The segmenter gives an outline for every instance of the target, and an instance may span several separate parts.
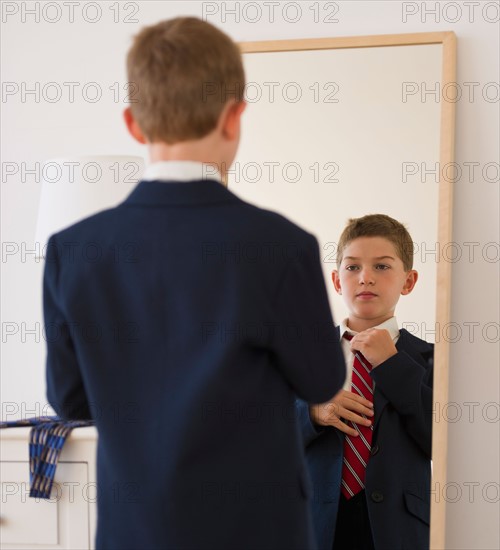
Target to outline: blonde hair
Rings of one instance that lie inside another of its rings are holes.
[[[178,17],[142,29],[135,37],[127,57],[127,71],[130,88],[131,111],[141,130],[149,142],[164,142],[170,144],[203,137],[215,128],[220,114],[228,100],[232,98],[237,102],[242,101],[245,87],[245,77],[240,50],[231,38],[209,23],[193,17]]]
[[[398,257],[402,260],[405,271],[411,270],[413,266],[413,260],[414,250],[412,238],[404,225],[398,221],[385,214],[372,214],[357,218],[353,218],[349,220],[339,239],[337,254],[337,266],[340,266],[346,246],[352,241],[361,237],[382,237],[390,241],[394,246]]]

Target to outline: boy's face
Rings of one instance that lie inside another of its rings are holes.
[[[412,291],[417,280],[418,275],[415,270],[405,271],[401,260],[397,254],[394,245],[384,237],[361,237],[352,241],[345,247],[342,261],[339,270],[335,270],[332,274],[333,283],[337,292],[342,295],[349,311],[349,327],[356,331],[360,331],[378,325],[393,316],[400,296],[408,294]]]

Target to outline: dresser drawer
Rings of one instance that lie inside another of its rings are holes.
[[[94,506],[96,493],[95,483],[89,483],[88,462],[59,462],[56,472],[56,480],[53,487],[50,500],[29,498],[29,462],[4,461],[0,463],[1,508],[0,517],[0,546],[1,550],[19,549],[70,549],[81,550],[90,548],[89,517],[89,506]]]

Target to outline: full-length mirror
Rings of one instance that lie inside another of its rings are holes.
[[[422,338],[435,343],[434,401],[444,403],[447,395],[448,350],[443,331],[448,321],[450,269],[453,252],[451,245],[451,187],[449,169],[453,160],[454,106],[447,91],[454,79],[455,61],[455,41],[453,33],[427,33],[423,34],[281,41],[241,44],[247,77],[247,110],[244,114],[240,150],[228,178],[228,187],[244,199],[281,213],[317,236],[322,254],[323,269],[332,308],[337,323],[346,316],[344,304],[333,288],[330,275],[335,265],[337,241],[348,219],[372,213],[388,214],[406,225],[414,241],[414,267],[420,276],[414,291],[400,300],[395,313],[400,326]],[[433,482],[445,483],[446,477],[446,427],[444,422],[433,425]],[[442,547],[444,532],[444,510],[438,502],[432,502],[431,547]]]

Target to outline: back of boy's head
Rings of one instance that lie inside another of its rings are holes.
[[[215,128],[220,114],[228,100],[242,101],[244,92],[245,80],[241,54],[236,44],[225,34],[209,23],[193,17],[178,17],[142,29],[136,37],[127,57],[127,67],[132,113],[143,134],[149,142],[162,142],[170,144],[202,138]]]
[[[399,258],[402,260],[405,271],[411,270],[413,266],[413,260],[414,250],[412,238],[406,228],[403,224],[387,215],[381,214],[370,214],[362,217],[349,219],[347,225],[343,231],[339,240],[337,254],[337,265],[340,266],[346,246],[355,239],[362,237],[381,237],[386,239],[392,243]]]

